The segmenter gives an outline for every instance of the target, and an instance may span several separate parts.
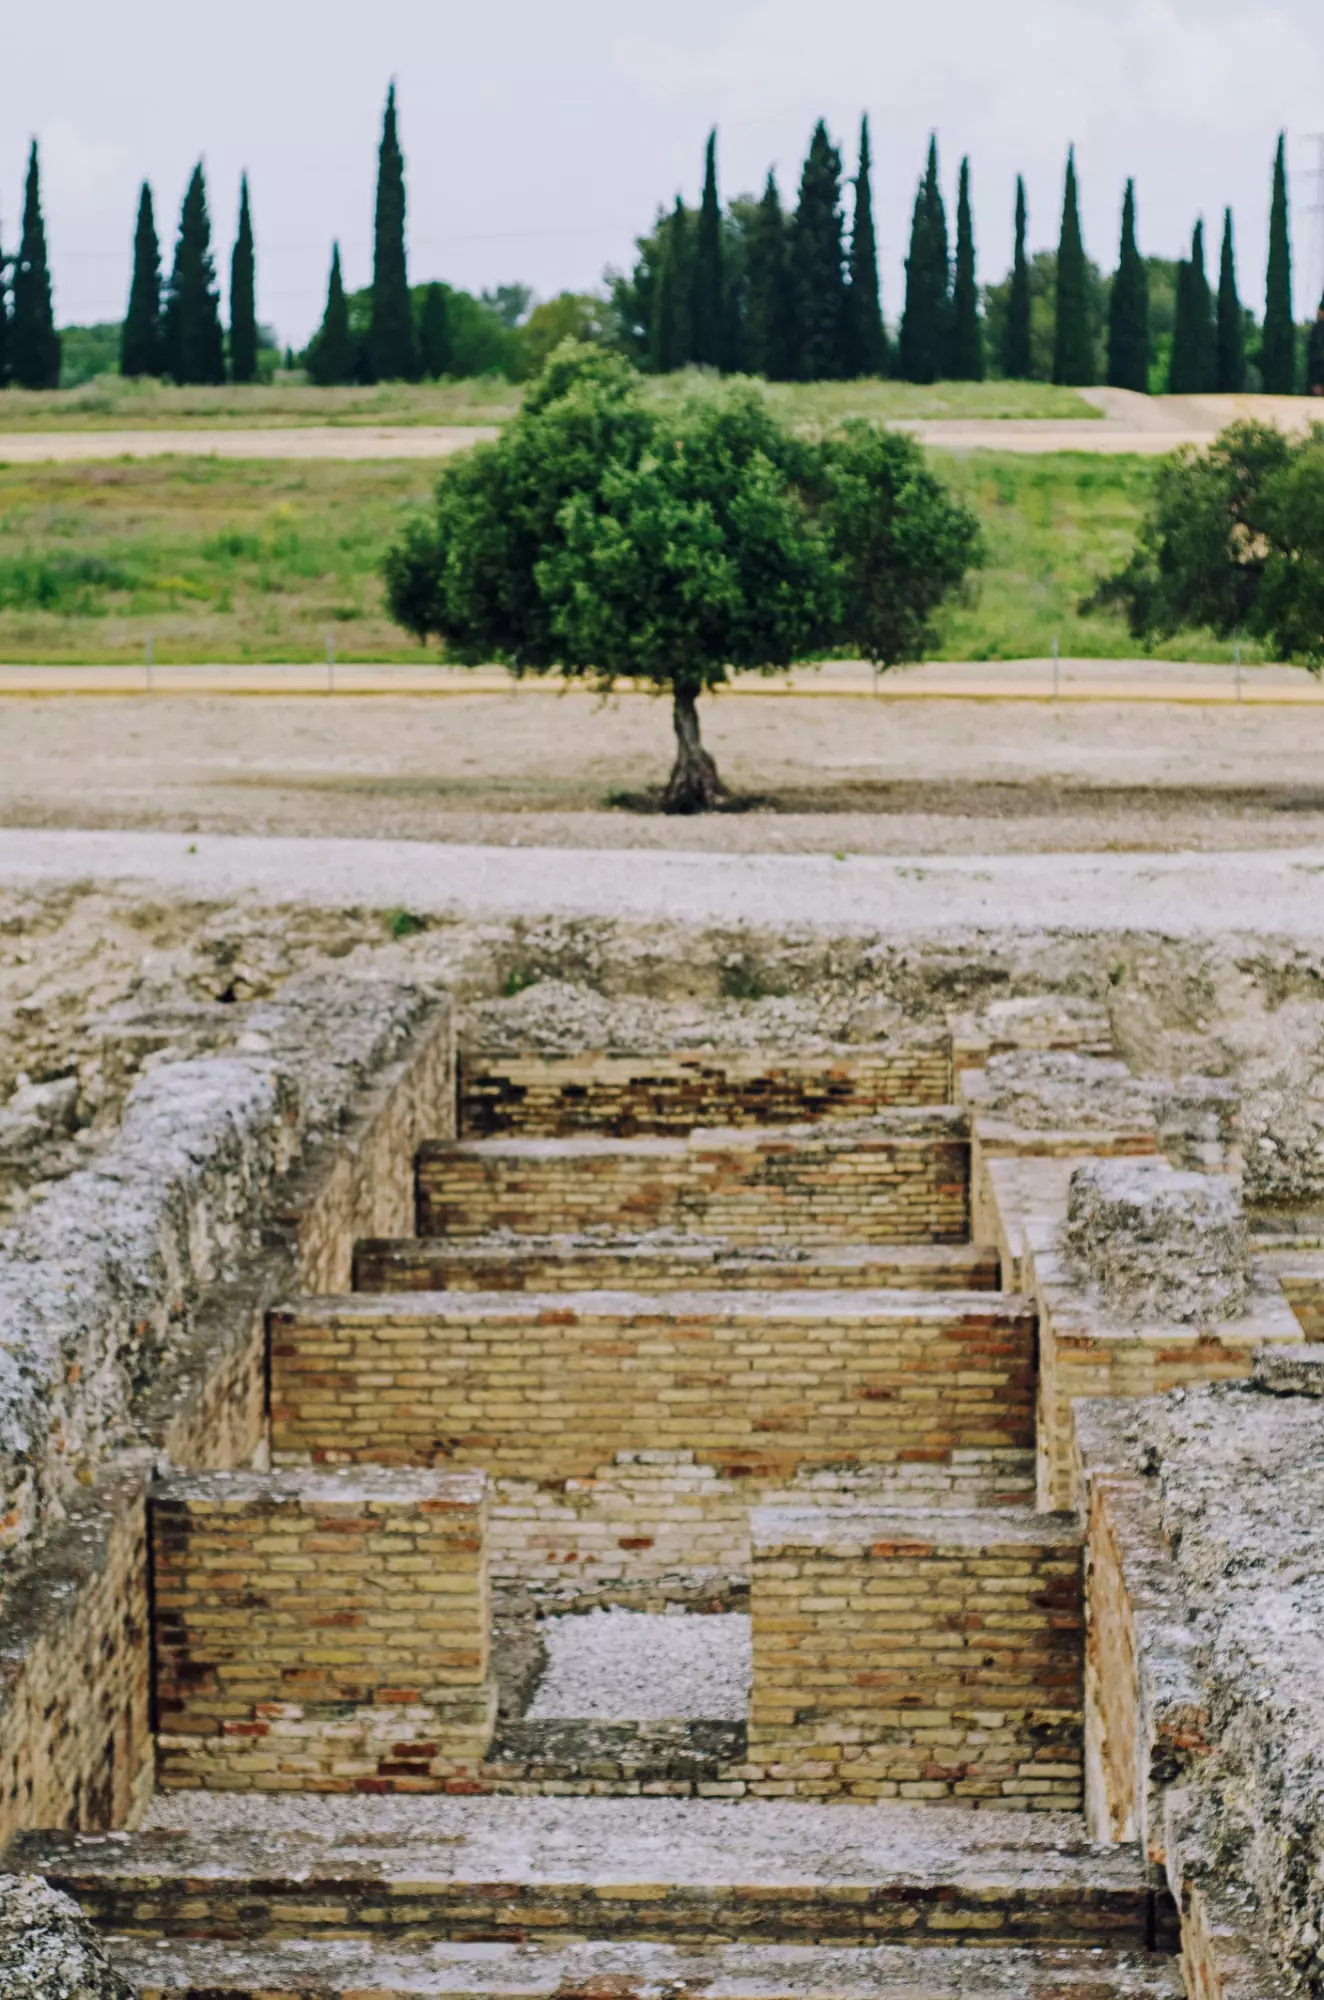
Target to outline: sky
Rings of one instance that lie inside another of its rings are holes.
[[[396,78],[407,170],[410,277],[477,289],[520,279],[542,296],[597,286],[605,264],[627,265],[660,200],[697,199],[705,135],[716,125],[723,198],[760,188],[770,166],[791,199],[814,121],[823,116],[852,174],[861,113],[870,117],[885,314],[899,316],[909,212],[931,130],[951,202],[961,155],[970,155],[981,279],[1000,278],[1010,259],[1015,174],[1026,177],[1032,247],[1056,242],[1066,148],[1075,144],[1087,251],[1107,268],[1114,264],[1123,181],[1136,177],[1142,250],[1179,255],[1199,214],[1216,238],[1225,204],[1234,208],[1242,296],[1262,306],[1271,158],[1279,129],[1287,131],[1299,318],[1324,286],[1324,184],[1324,9],[1319,0],[909,0],[472,0],[226,0],[65,1],[61,7],[16,9],[6,24],[0,139],[0,243],[13,250],[28,141],[38,137],[58,322],[72,325],[122,317],[139,183],[151,181],[168,258],[187,177],[200,154],[206,167],[219,269],[226,279],[242,169],[249,173],[258,249],[259,315],[298,346],[321,318],[332,239],[339,238],[350,286],[369,281],[375,155],[387,84]]]

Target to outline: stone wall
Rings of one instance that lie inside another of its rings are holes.
[[[490,1596],[486,1539],[488,1496],[484,1475],[371,1470],[354,1473],[229,1473],[176,1476],[155,1487],[151,1503],[158,1778],[163,1787],[277,1790],[412,1789],[471,1774],[491,1738],[496,1699],[489,1680]]]
[[[0,1875],[0,1993],[8,2000],[133,2000],[137,1989],[115,1969],[96,1935],[72,1899],[51,1888],[40,1876]]]
[[[685,1051],[672,1055],[618,1055],[596,1052],[556,1055],[463,1052],[458,1062],[459,1132],[465,1139],[510,1134],[552,1137],[592,1131],[617,1137],[687,1132],[696,1127],[734,1127],[797,1124],[813,1119],[867,1116],[893,1106],[945,1105],[951,1102],[951,1070],[947,1036],[930,1030],[898,1045],[846,1049],[813,1057],[781,1057],[756,1051]]]
[[[481,1465],[497,1476],[556,1481],[588,1477],[619,1450],[687,1449],[725,1471],[786,1476],[807,1464],[946,1460],[956,1451],[1019,1448],[1032,1442],[1034,1321],[1023,1301],[938,1295],[723,1293],[648,1295],[463,1295],[313,1302],[282,1309],[271,1321],[272,1443],[274,1461]]]
[[[492,1140],[422,1147],[418,1163],[418,1235],[476,1238],[502,1230],[541,1236],[593,1229],[686,1227],[740,1244],[790,1236],[807,1245],[846,1241],[963,1241],[967,1232],[968,1149],[959,1113],[931,1111],[760,1133],[698,1132],[689,1139]]]
[[[1073,1522],[1025,1513],[912,1513],[855,1509],[770,1507],[756,1512],[752,1524],[751,1608],[754,1659],[749,1738],[749,1764],[804,1795],[950,1800],[1005,1808],[1070,1809],[1081,1805],[1080,1536]]]

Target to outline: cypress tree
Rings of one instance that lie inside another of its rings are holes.
[[[7,261],[0,241],[0,390],[7,388],[11,381],[10,366],[11,355],[10,334],[10,318],[7,276]]]
[[[1216,319],[1215,362],[1215,389],[1222,393],[1241,393],[1245,386],[1244,327],[1236,280],[1232,212],[1229,208],[1225,210]]]
[[[380,149],[376,199],[369,363],[377,381],[414,380],[418,371],[412,304],[408,283],[405,244],[406,203],[403,159],[398,138],[395,85],[389,87]]]
[[[982,380],[984,376],[983,332],[979,316],[975,268],[975,253],[970,193],[969,160],[962,159],[959,180],[955,265],[952,310],[952,340],[949,374],[955,380]]]
[[[182,209],[174,264],[166,301],[163,329],[163,354],[166,371],[177,384],[221,384],[225,378],[223,338],[214,266],[211,251],[211,234],[202,162],[194,168]]]
[[[255,293],[255,254],[247,178],[245,173],[241,178],[241,194],[238,227],[231,263],[230,308],[230,358],[232,379],[236,384],[256,382],[258,338]]]
[[[1148,392],[1149,344],[1149,314],[1148,269],[1137,246],[1134,182],[1127,180],[1124,198],[1118,266],[1110,298],[1107,379],[1109,385],[1142,393]]]
[[[888,357],[886,332],[882,316],[871,188],[871,157],[867,114],[862,118],[858,170],[855,179],[847,297],[847,370],[854,377],[882,377],[887,373]]]
[[[774,175],[770,170],[748,243],[747,304],[745,330],[746,359],[749,370],[770,380],[786,380],[792,373],[790,354],[791,324],[786,224]]]
[[[793,361],[798,380],[840,379],[845,371],[845,288],[841,194],[841,161],[821,119],[815,128],[801,178],[798,207],[791,231],[790,258],[795,331]]]
[[[1193,347],[1194,316],[1191,289],[1191,266],[1189,260],[1183,259],[1178,262],[1176,282],[1174,330],[1169,360],[1167,388],[1169,394],[1191,393],[1195,374]]]
[[[339,247],[337,242],[333,248],[326,306],[321,325],[308,350],[307,367],[310,378],[319,386],[333,386],[348,383],[353,379],[355,358],[346,297],[343,284]]]
[[[1016,183],[1015,246],[1004,342],[1003,373],[1009,379],[1028,379],[1031,369],[1031,303],[1029,269],[1026,254],[1027,210],[1023,179],[1018,174]]]
[[[120,371],[124,377],[154,377],[163,374],[160,253],[150,186],[142,183],[134,243],[133,270],[126,317],[122,327]]]
[[[695,237],[691,294],[692,329],[691,352],[694,362],[717,369],[725,363],[724,291],[722,229],[716,170],[716,130],[709,134],[706,151],[705,178]]]
[[[422,376],[428,380],[437,380],[448,373],[451,356],[451,344],[446,286],[435,282],[428,285],[424,296],[419,325],[419,357]]]
[[[1324,298],[1322,298],[1309,336],[1306,360],[1306,381],[1307,393],[1313,396],[1324,396]]]
[[[1205,394],[1215,387],[1215,358],[1212,301],[1205,271],[1202,220],[1195,225],[1190,259],[1179,264],[1176,304],[1176,316],[1168,382],[1169,394]]]
[[[650,349],[653,368],[656,373],[668,373],[688,366],[692,359],[693,317],[691,303],[692,263],[688,213],[678,195],[673,212],[660,226],[662,249],[650,336]]]
[[[1073,147],[1069,150],[1057,271],[1056,317],[1053,382],[1067,386],[1085,386],[1094,383],[1095,369],[1089,310],[1087,271],[1079,218],[1077,183]]]
[[[1279,135],[1273,175],[1265,316],[1261,352],[1261,370],[1265,393],[1292,394],[1296,387],[1295,329],[1292,316],[1292,291],[1287,179],[1285,161],[1285,135]]]
[[[22,387],[37,390],[58,388],[60,371],[60,342],[54,326],[52,296],[41,202],[37,143],[33,140],[29,156],[20,246],[12,277],[12,319],[10,329],[10,378]]]
[[[926,171],[918,189],[912,224],[910,251],[906,264],[906,296],[900,335],[900,372],[903,379],[928,384],[940,378],[949,366],[951,305],[946,216],[939,183],[936,138],[931,138]]]

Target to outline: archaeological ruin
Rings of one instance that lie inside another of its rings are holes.
[[[211,1041],[120,1012],[97,1046],[139,1049],[112,1127],[14,1210],[0,1246],[0,1982],[3,2000],[634,2000],[1285,2000],[1324,1993],[1324,1145],[1299,1078],[1223,1054],[1188,997],[1214,977],[1143,942],[805,945],[795,965],[759,938],[667,940],[672,985],[624,930],[542,952],[493,925],[456,956],[315,965],[229,1014]],[[1230,956],[1218,973],[1251,1013],[1321,986],[1318,965]],[[1167,1041],[1135,1012],[1143,980],[1168,996]]]

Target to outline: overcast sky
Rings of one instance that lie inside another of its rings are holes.
[[[949,198],[962,153],[971,155],[981,279],[1000,277],[1009,262],[1014,174],[1026,175],[1033,245],[1056,241],[1066,145],[1076,143],[1087,250],[1105,266],[1114,261],[1122,182],[1136,176],[1142,248],[1177,255],[1199,213],[1215,233],[1225,203],[1236,213],[1243,295],[1261,306],[1270,170],[1277,130],[1288,130],[1299,316],[1324,285],[1318,132],[1324,131],[1324,5],[1315,0],[909,0],[437,0],[185,0],[66,0],[62,7],[16,9],[6,22],[0,145],[0,241],[13,250],[27,139],[40,139],[58,319],[65,325],[122,316],[138,182],[148,177],[170,242],[188,173],[204,155],[220,266],[227,277],[241,168],[250,173],[258,248],[259,313],[299,344],[320,317],[332,238],[339,237],[351,286],[368,281],[375,150],[387,81],[397,77],[408,176],[410,276],[477,288],[519,278],[543,294],[595,286],[606,263],[624,264],[659,200],[696,196],[705,132],[716,123],[723,197],[759,187],[770,164],[790,197],[815,118],[825,116],[852,173],[860,112],[871,116],[885,313],[899,314],[905,230],[929,131],[936,128]]]

